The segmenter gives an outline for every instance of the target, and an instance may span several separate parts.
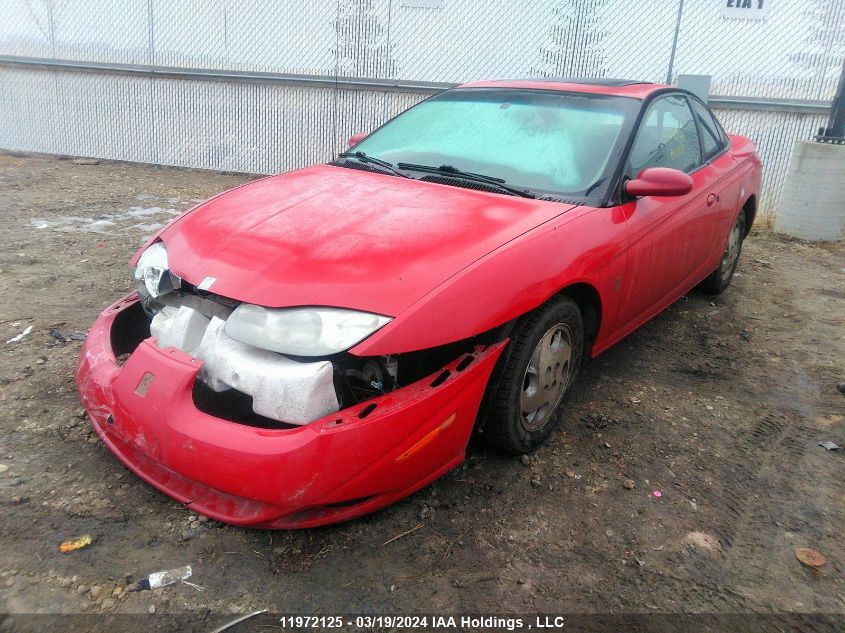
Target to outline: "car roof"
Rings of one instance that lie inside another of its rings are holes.
[[[674,87],[667,84],[659,84],[635,80],[596,78],[553,78],[540,78],[485,80],[461,84],[457,88],[500,88],[533,89],[601,94],[632,97],[642,99],[656,91]]]

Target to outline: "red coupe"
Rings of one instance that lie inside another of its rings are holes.
[[[410,494],[462,462],[472,432],[514,455],[531,450],[550,436],[586,356],[596,356],[695,287],[716,294],[728,287],[757,207],[762,167],[751,140],[726,133],[704,103],[692,94],[670,86],[615,80],[482,81],[442,92],[407,110],[370,134],[350,138],[350,149],[331,162],[251,182],[196,206],[159,232],[133,258],[138,290],[105,310],[93,325],[79,360],[76,382],[98,436],[125,465],[150,484],[205,516],[235,524],[276,528],[316,526],[360,516]]]

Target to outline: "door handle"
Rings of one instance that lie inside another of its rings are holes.
[[[719,201],[719,197],[717,194],[711,193],[707,198],[707,199],[706,203],[708,207],[713,205],[714,204]]]

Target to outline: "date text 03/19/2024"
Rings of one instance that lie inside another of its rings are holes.
[[[339,628],[354,627],[359,630],[392,628],[407,629],[442,629],[503,630],[512,631],[524,629],[560,629],[566,626],[566,619],[561,616],[535,616],[531,618],[495,616],[384,615],[359,615],[354,617],[332,616],[282,616],[279,621],[283,626],[300,629],[305,628]]]

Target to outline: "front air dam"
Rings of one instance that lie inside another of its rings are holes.
[[[415,491],[461,463],[490,374],[507,340],[460,356],[433,375],[405,387],[295,428],[275,429],[259,428],[222,419],[196,409],[191,392],[202,362],[174,348],[159,349],[152,337],[141,342],[121,367],[111,346],[111,330],[118,315],[136,304],[137,298],[132,294],[106,309],[93,325],[82,350],[77,369],[77,382],[84,405],[101,440],[128,468],[157,489],[210,518],[232,524],[270,528],[302,528],[343,521],[379,509]]]

